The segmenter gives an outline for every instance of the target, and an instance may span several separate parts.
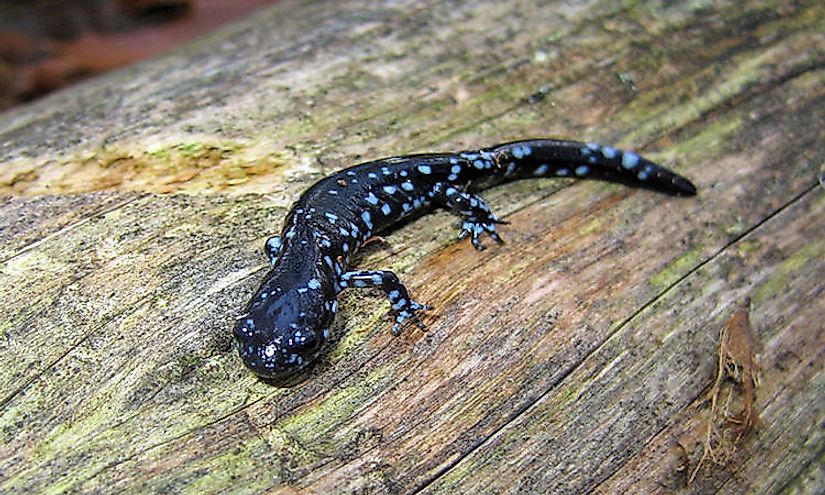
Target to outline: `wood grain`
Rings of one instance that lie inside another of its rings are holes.
[[[0,190],[7,195],[0,206],[0,492],[261,493],[817,493],[823,489],[823,403],[825,203],[821,181],[825,159],[825,9],[816,2],[617,3],[613,2],[283,2],[234,27],[161,58],[97,79],[1,117]],[[381,296],[367,292],[344,292],[329,351],[300,384],[285,389],[265,385],[246,372],[230,343],[231,322],[267,269],[262,242],[276,230],[296,195],[324,174],[359,161],[402,153],[462,149],[534,135],[596,140],[636,149],[691,178],[701,191],[696,198],[673,198],[609,184],[539,180],[501,186],[484,194],[493,209],[512,223],[501,230],[508,243],[479,253],[455,238],[455,219],[442,211],[414,221],[362,252],[358,265],[396,270],[417,297],[437,308],[426,317],[430,330],[391,337]],[[703,464],[687,486],[702,451],[721,328],[747,296],[759,354],[755,407],[761,420],[730,456]]]

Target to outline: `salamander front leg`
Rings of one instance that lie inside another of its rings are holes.
[[[280,255],[281,250],[283,246],[280,236],[275,235],[271,237],[266,241],[264,249],[267,255],[270,260],[270,263],[274,265]]]
[[[500,244],[504,242],[495,229],[497,224],[508,224],[509,222],[499,220],[492,212],[481,196],[461,191],[449,184],[439,183],[434,186],[434,194],[433,201],[444,206],[460,216],[463,220],[462,229],[458,237],[463,239],[470,235],[473,246],[478,250],[486,249],[480,242],[480,237],[483,232],[487,232],[493,240]]]
[[[426,330],[426,326],[419,320],[417,312],[433,309],[431,306],[414,302],[410,297],[406,288],[393,272],[380,270],[349,271],[342,275],[339,281],[340,288],[354,287],[358,288],[369,287],[379,287],[386,293],[391,305],[391,313],[394,317],[394,323],[392,329],[392,334],[398,336],[401,332],[401,325],[408,319],[416,324],[421,330]]]

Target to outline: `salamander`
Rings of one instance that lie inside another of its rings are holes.
[[[321,179],[302,194],[286,217],[283,231],[265,242],[265,250],[273,266],[235,324],[234,335],[240,355],[246,367],[262,378],[279,380],[291,377],[317,359],[329,333],[337,308],[336,295],[348,288],[381,288],[389,301],[393,335],[398,335],[410,321],[424,328],[419,319],[420,313],[432,307],[413,300],[396,274],[387,270],[349,270],[348,265],[355,251],[372,237],[415,215],[439,206],[455,213],[461,220],[460,238],[469,237],[476,250],[484,249],[481,239],[484,233],[498,243],[503,242],[495,227],[504,222],[493,213],[478,191],[510,181],[539,177],[553,177],[606,180],[680,196],[696,195],[696,188],[689,180],[632,152],[592,143],[545,139],[512,142],[481,149],[452,153],[422,154],[386,158],[352,166]]]

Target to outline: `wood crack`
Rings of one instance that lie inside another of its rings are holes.
[[[635,311],[618,325],[606,337],[603,343],[594,349],[578,363],[561,375],[557,381],[533,400],[526,403],[504,422],[456,459],[445,466],[429,479],[415,486],[410,493],[412,495],[420,493],[449,472],[483,446],[491,444],[500,433],[543,400],[570,376],[583,366],[587,361],[589,357],[599,352],[612,337],[617,334],[638,316],[664,297],[668,293],[703,267],[717,259],[724,252],[799,201],[816,190],[818,184],[813,184],[802,192],[739,235],[735,237],[710,256],[695,266]],[[668,425],[663,425],[656,434],[660,433]],[[617,471],[622,466],[618,466],[613,472]],[[604,479],[610,478],[611,472]],[[594,481],[594,487],[599,483]],[[696,399],[700,394],[690,400]],[[655,438],[655,434],[649,438]]]

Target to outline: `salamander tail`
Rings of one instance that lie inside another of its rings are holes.
[[[488,150],[494,156],[500,172],[504,174],[505,180],[512,180],[533,177],[565,177],[583,179],[594,179],[620,183],[636,187],[645,188],[674,195],[691,196],[697,193],[696,187],[687,179],[632,152],[592,143],[552,140],[530,140],[509,143],[497,146]]]

